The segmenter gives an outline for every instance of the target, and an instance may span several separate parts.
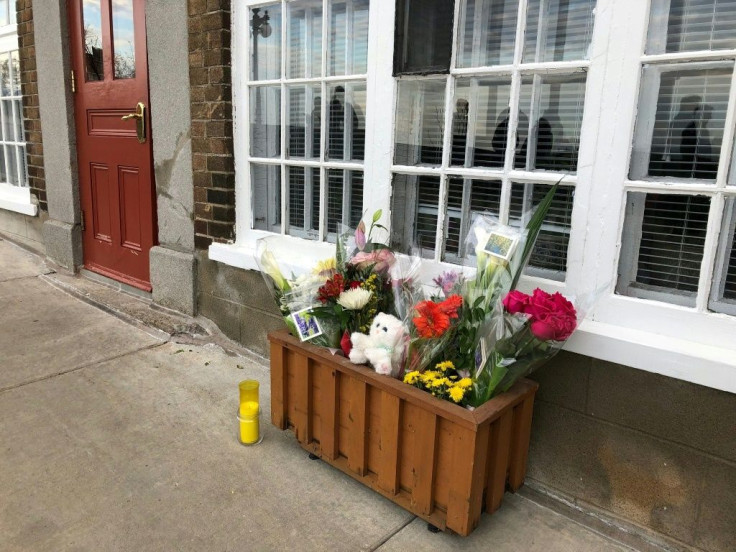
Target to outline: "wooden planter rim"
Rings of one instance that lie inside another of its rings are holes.
[[[318,361],[323,361],[338,370],[364,382],[368,382],[373,386],[389,392],[410,403],[430,411],[439,416],[451,419],[460,426],[477,432],[479,427],[499,418],[509,406],[519,403],[531,390],[537,391],[538,384],[525,378],[515,383],[510,390],[494,398],[472,411],[433,396],[428,393],[392,377],[380,375],[366,366],[354,364],[344,357],[332,354],[328,349],[303,342],[288,333],[288,329],[269,333],[269,342],[281,344],[284,348],[292,350]]]

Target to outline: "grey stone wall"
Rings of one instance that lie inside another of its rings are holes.
[[[711,551],[736,550],[736,395],[647,372],[578,355],[563,352],[552,362],[538,370],[532,377],[541,383],[535,406],[528,477],[557,492],[659,532],[687,545]]]
[[[679,543],[711,551],[736,550],[736,395],[726,393],[643,371],[564,352],[532,376],[541,383],[535,407],[527,481],[577,503],[586,504],[662,534]],[[205,251],[198,252],[198,312],[216,322],[228,336],[264,356],[268,355],[267,332],[284,326],[260,274],[210,261]]]

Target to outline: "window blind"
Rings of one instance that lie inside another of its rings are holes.
[[[591,41],[594,21],[594,10],[597,0],[529,0],[527,11],[527,21],[523,57],[524,63],[588,59],[588,48]],[[544,13],[540,12],[544,6]]]
[[[657,66],[644,66],[642,82],[642,98],[653,98],[652,89],[659,82],[648,166],[645,176],[712,180],[716,178],[725,123],[733,64],[728,68],[688,70],[684,67],[664,72]],[[632,177],[642,177],[642,163],[647,151],[635,150],[632,166]],[[641,117],[646,117],[647,110],[655,111],[655,105],[645,105],[645,99],[640,107]],[[645,133],[646,121],[641,120],[636,132]]]
[[[461,8],[462,22],[457,63],[458,67],[471,67],[512,64],[514,55],[518,8],[518,0],[466,0]]]
[[[628,255],[622,255],[620,276],[625,278],[631,287],[665,292],[690,299],[681,302],[694,305],[694,297],[697,292],[710,206],[710,198],[702,196],[629,192],[627,203],[627,214],[624,231],[630,244],[635,244],[638,236],[638,255],[634,254],[631,258],[638,259],[635,266],[627,266],[631,261]]]
[[[736,48],[736,35],[734,31],[736,24],[736,0],[657,0],[653,2],[647,53],[679,52]]]

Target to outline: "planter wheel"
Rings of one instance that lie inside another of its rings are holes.
[[[441,529],[434,525],[430,523],[427,523],[427,530],[432,533],[440,533],[441,531]]]
[[[308,456],[310,460],[319,460],[320,458],[320,457],[312,453],[309,453],[309,456]]]

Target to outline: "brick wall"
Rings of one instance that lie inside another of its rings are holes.
[[[21,73],[21,83],[23,98],[23,108],[25,135],[27,146],[28,179],[31,190],[39,200],[39,208],[43,211],[47,211],[46,189],[43,159],[43,150],[38,95],[35,49],[32,0],[16,0],[18,30],[19,54]]]
[[[195,212],[195,246],[199,249],[205,249],[213,241],[224,242],[235,237],[235,215],[232,105],[231,64],[230,0],[188,0],[189,14],[189,59],[192,145]]]

